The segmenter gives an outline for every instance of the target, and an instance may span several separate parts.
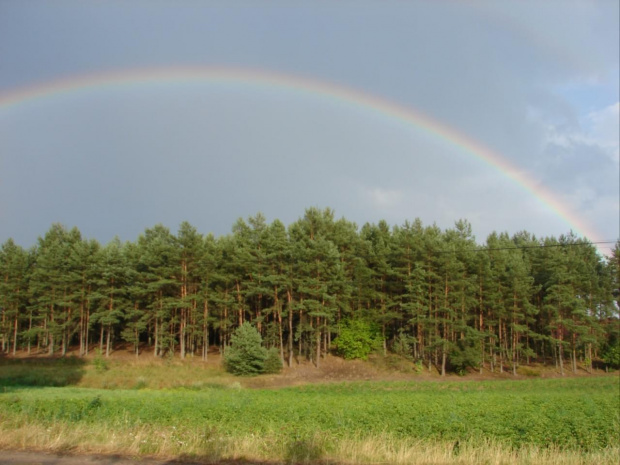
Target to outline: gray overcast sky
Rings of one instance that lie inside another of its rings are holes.
[[[556,200],[586,227],[591,240],[615,240],[619,235],[619,5],[618,1],[346,2],[204,2],[194,1],[104,2],[0,0],[0,243],[11,237],[28,247],[55,222],[78,227],[84,235],[107,243],[114,235],[133,241],[145,228],[161,222],[173,230],[185,219],[204,233],[226,234],[236,219],[263,212],[269,220],[295,221],[310,206],[327,207],[359,225],[384,219],[393,225],[417,218],[446,229],[461,217],[470,221],[479,243],[491,232],[526,230],[540,236],[563,234],[576,228],[496,169],[426,131],[368,107],[314,93],[263,85],[258,82],[162,81],[102,86],[1,105],[22,89],[85,76],[198,66],[246,68],[337,85],[403,106],[430,117],[501,155],[534,183],[552,192]]]

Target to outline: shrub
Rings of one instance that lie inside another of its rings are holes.
[[[93,364],[95,368],[96,371],[100,373],[107,371],[109,367],[108,361],[104,359],[102,353],[101,349],[97,348],[96,350],[96,354],[93,360]]]
[[[275,374],[273,373],[278,373],[282,370],[283,366],[282,360],[279,352],[277,348],[272,348],[268,350],[264,365],[264,373]]]
[[[470,368],[478,369],[480,365],[480,344],[476,341],[458,340],[454,347],[450,350],[449,359],[450,365],[458,375],[462,375],[466,374],[467,369]]]
[[[609,366],[613,368],[620,368],[620,346],[616,345],[610,345],[604,353],[602,358],[605,363]]]
[[[226,370],[236,375],[245,376],[253,376],[264,372],[265,364],[268,354],[267,350],[262,345],[262,339],[259,333],[250,323],[246,322],[235,330],[231,337],[231,344],[226,350],[224,354],[224,365]]]
[[[409,360],[413,360],[413,356],[412,354],[414,345],[418,340],[414,337],[409,335],[401,331],[398,335],[394,340],[392,347],[394,353]]]
[[[334,343],[338,354],[342,355],[346,359],[361,359],[365,360],[371,352],[378,349],[381,345],[381,341],[379,329],[374,325],[362,320],[350,320],[344,322],[339,334]]]

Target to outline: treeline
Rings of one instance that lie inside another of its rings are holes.
[[[20,349],[33,353],[65,354],[70,346],[79,346],[79,355],[85,355],[97,345],[107,356],[119,342],[129,343],[135,352],[150,350],[155,356],[198,356],[207,359],[209,346],[227,347],[233,330],[248,320],[257,328],[268,346],[277,347],[284,362],[290,365],[299,357],[310,359],[318,366],[345,322],[363,320],[377,332],[384,352],[393,351],[443,372],[483,366],[493,371],[513,370],[534,360],[555,363],[560,370],[576,370],[578,361],[588,368],[618,342],[618,309],[617,305],[619,242],[611,259],[602,258],[591,243],[572,235],[539,239],[528,233],[490,235],[482,247],[476,243],[466,220],[443,232],[437,226],[424,226],[419,220],[390,228],[384,221],[359,227],[345,219],[336,220],[332,211],[312,208],[287,228],[278,219],[269,224],[261,214],[236,222],[229,236],[203,235],[185,221],[175,235],[161,224],[147,230],[134,242],[121,243],[118,238],[105,245],[82,237],[78,229],[54,224],[32,249],[25,250],[9,238],[0,249],[0,334],[3,353],[14,354]]]

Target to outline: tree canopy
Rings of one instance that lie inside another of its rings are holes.
[[[577,362],[590,369],[595,360],[617,360],[620,241],[610,257],[601,257],[591,243],[572,234],[540,238],[528,233],[491,233],[484,244],[477,244],[468,222],[462,220],[446,231],[415,220],[392,228],[385,221],[360,227],[344,218],[336,219],[331,210],[312,208],[286,228],[278,219],[269,224],[263,215],[238,220],[226,236],[203,235],[185,221],[175,235],[162,224],[147,229],[132,243],[116,239],[105,245],[82,237],[80,231],[55,224],[27,251],[10,239],[0,247],[0,339],[2,352],[15,354],[17,350],[66,354],[69,347],[78,347],[81,356],[98,347],[107,355],[122,343],[137,354],[147,349],[158,355],[209,357],[209,348],[223,350],[233,343],[235,330],[250,322],[271,352],[290,365],[304,357],[318,366],[322,357],[340,347],[354,328],[372,327],[372,346],[387,354],[391,350],[443,373],[448,370],[483,369],[515,372],[519,365],[537,361],[556,364],[560,371],[577,369]]]

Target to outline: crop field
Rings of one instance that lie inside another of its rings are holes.
[[[620,404],[618,376],[522,380],[437,382],[429,381],[356,382],[308,385],[275,389],[248,389],[235,382],[201,383],[166,389],[149,389],[146,383],[138,384],[132,389],[99,389],[69,386],[24,386],[0,376],[0,448],[45,450],[81,453],[117,453],[138,456],[178,457],[197,459],[214,463],[225,459],[279,463],[617,463],[620,439]]]

